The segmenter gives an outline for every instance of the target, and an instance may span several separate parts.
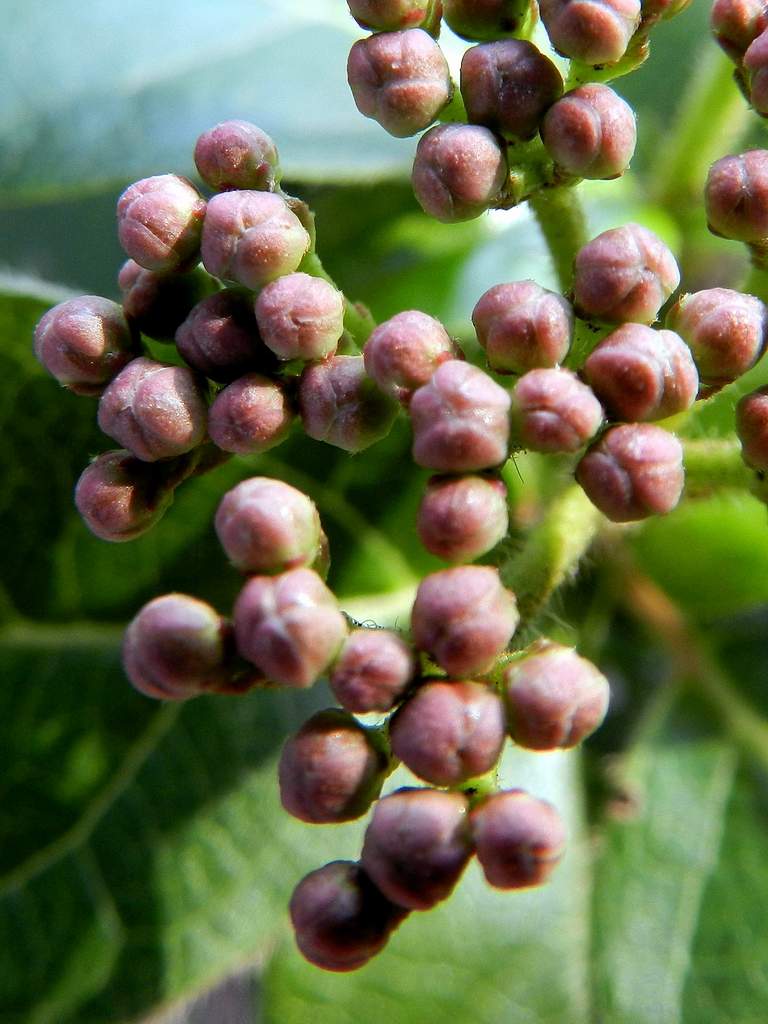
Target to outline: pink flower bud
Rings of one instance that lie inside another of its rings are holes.
[[[382,31],[386,32],[419,27],[427,20],[432,5],[431,0],[347,0],[350,12],[361,27],[375,31]]]
[[[768,13],[762,0],[715,0],[711,10],[711,26],[716,40],[725,52],[736,64],[740,64],[743,57],[750,44],[768,27]]]
[[[636,123],[632,108],[608,86],[600,84],[588,84],[572,90],[550,107],[543,120],[541,134],[545,146],[558,167],[569,174],[588,179],[611,179],[619,176],[626,170],[634,153],[636,142]]]
[[[709,228],[714,234],[739,241],[756,243],[768,239],[768,150],[751,150],[737,156],[726,156],[715,162],[710,168],[705,187],[705,203]]]
[[[559,814],[551,804],[533,797],[522,790],[513,789],[496,793],[485,798],[473,808],[470,814],[470,824],[478,858],[488,883],[499,889],[516,889],[539,885],[546,881],[563,854],[565,843],[565,828]]]
[[[321,359],[335,351],[344,329],[344,299],[342,294],[325,280],[302,273],[293,273],[279,278],[266,286],[260,293],[255,304],[255,315],[264,343],[281,360],[303,359],[308,360]]]
[[[188,273],[159,273],[144,269],[131,259],[123,264],[117,280],[121,291],[123,309],[126,316],[143,334],[152,339],[163,342],[172,342],[177,330],[196,304],[217,290],[218,284],[200,267]]]
[[[420,505],[417,520],[417,530],[421,541],[429,552],[447,561],[457,563],[470,562],[489,551],[506,536],[508,527],[507,492],[505,485],[498,478],[472,475],[456,477],[431,477]]]
[[[225,383],[251,372],[273,369],[276,365],[274,358],[261,339],[249,297],[234,289],[225,289],[199,302],[191,311],[176,333],[176,343],[181,356],[196,370],[215,381]]]
[[[749,91],[749,99],[755,111],[764,117],[768,116],[768,29],[762,32],[750,45],[744,55],[743,64]]]
[[[444,0],[444,20],[454,33],[467,40],[493,41],[519,30],[530,8],[529,0]]]
[[[397,634],[385,629],[368,629],[360,628],[350,633],[330,674],[330,686],[338,702],[349,711],[360,713],[389,711],[401,699],[414,677],[416,670],[414,652]]]
[[[531,370],[519,379],[512,394],[512,423],[523,447],[530,450],[548,453],[577,451],[595,435],[602,424],[603,410],[592,390],[568,370],[560,368]]]
[[[350,452],[357,452],[379,441],[389,433],[397,412],[397,406],[366,374],[362,356],[338,356],[307,366],[302,374],[299,387],[299,404],[302,423],[307,434],[317,440],[321,440]]]
[[[366,371],[384,393],[407,405],[414,391],[428,382],[435,371],[443,362],[458,357],[457,347],[438,320],[419,311],[412,310],[400,313],[383,322],[372,332],[365,345],[363,354]]]
[[[736,407],[736,431],[742,445],[742,455],[747,464],[759,472],[768,472],[768,387],[763,387],[742,397]]]
[[[206,203],[191,183],[185,178],[172,174],[165,174],[140,180],[126,189],[118,200],[117,209],[119,241],[126,252],[136,263],[149,270],[161,272],[189,269],[198,262],[203,219],[206,213]]]
[[[541,0],[539,7],[541,18],[554,48],[563,55],[594,65],[617,62],[624,54],[640,22],[641,8],[640,0]]]
[[[224,451],[245,455],[265,452],[278,445],[288,436],[294,419],[294,411],[282,383],[252,372],[231,383],[218,394],[209,411],[208,430],[211,440]]]
[[[277,149],[272,139],[258,127],[246,121],[231,120],[219,123],[198,138],[194,151],[194,160],[201,177],[215,191],[239,189],[260,190],[272,190],[275,186],[280,173]]]
[[[480,215],[500,199],[507,177],[506,156],[494,134],[488,129],[479,126],[456,124],[443,124],[430,129],[421,139],[418,145],[412,171],[412,183],[416,197],[425,212],[441,222],[456,222],[471,219]]]
[[[561,295],[547,290],[530,280],[495,285],[483,294],[473,310],[472,319],[480,345],[485,349],[489,366],[497,372],[522,374],[533,368],[555,366],[565,358],[571,345],[574,322],[573,312],[569,303]]]

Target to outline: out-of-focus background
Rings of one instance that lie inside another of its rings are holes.
[[[116,198],[136,178],[171,171],[194,176],[192,150],[198,133],[227,118],[250,119],[272,135],[281,151],[286,189],[307,198],[317,213],[318,251],[341,287],[381,319],[407,307],[426,310],[468,341],[469,314],[480,293],[497,282],[530,277],[554,287],[547,251],[525,209],[449,227],[428,221],[413,200],[407,176],[416,140],[395,141],[357,113],[345,83],[346,54],[359,32],[341,0],[164,0],[5,2],[0,48],[4,82],[0,102],[0,705],[0,1020],[4,1024],[118,1024],[139,1020],[216,1024],[426,1024],[446,1016],[462,1024],[763,1024],[768,1008],[768,876],[766,872],[768,715],[768,514],[754,498],[728,492],[648,525],[633,540],[635,558],[706,637],[710,655],[729,677],[722,708],[679,686],[654,638],[614,607],[597,561],[557,601],[547,629],[598,659],[613,683],[612,714],[583,754],[508,755],[504,778],[553,801],[569,821],[570,848],[551,885],[528,894],[491,894],[473,865],[450,902],[406,922],[383,955],[354,976],[328,976],[300,961],[287,928],[286,900],[301,875],[333,858],[358,856],[361,826],[312,827],[290,820],[278,807],[274,763],[284,736],[330,698],[321,686],[302,694],[261,693],[161,707],[132,691],[119,666],[123,626],[146,600],[170,589],[196,594],[227,612],[240,584],[212,534],[211,516],[224,489],[254,471],[283,477],[314,496],[332,544],[334,589],[358,618],[403,624],[416,580],[439,564],[420,550],[411,525],[427,473],[410,466],[408,432],[402,424],[369,456],[354,457],[297,437],[261,458],[234,461],[183,489],[160,527],[134,543],[112,546],[91,538],[72,507],[73,483],[91,456],[112,446],[95,428],[95,402],[62,391],[31,357],[31,329],[47,307],[74,292],[117,296]],[[680,163],[681,103],[695,77],[729,83],[707,29],[708,5],[698,0],[681,17],[654,30],[650,61],[615,86],[638,111],[639,147],[631,172],[619,181],[586,185],[583,192],[594,232],[634,219],[659,232],[683,259],[685,288],[737,283],[746,265],[738,246],[710,237],[696,193],[708,159],[761,141],[764,130],[737,100],[722,140],[690,134]],[[693,426],[703,437],[730,430],[735,391],[715,399]],[[526,462],[507,479],[519,499],[548,486]],[[444,43],[454,71],[464,44],[445,33]],[[768,377],[760,368],[748,378],[753,387]]]

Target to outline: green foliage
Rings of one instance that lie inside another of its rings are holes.
[[[331,542],[333,587],[356,618],[404,625],[416,581],[438,565],[419,546],[412,524],[427,473],[412,466],[406,423],[369,454],[353,457],[296,435],[265,456],[233,461],[182,488],[160,527],[131,544],[107,545],[88,534],[72,507],[73,484],[90,457],[111,446],[95,429],[95,403],[59,389],[31,356],[31,332],[43,311],[67,293],[24,274],[46,274],[83,290],[115,293],[114,200],[128,179],[169,170],[192,174],[191,147],[198,132],[229,116],[248,117],[276,136],[291,190],[308,198],[316,212],[322,260],[341,286],[383,318],[411,305],[441,317],[466,341],[473,302],[490,284],[526,276],[553,287],[552,265],[532,220],[523,210],[457,227],[427,222],[402,178],[414,146],[392,140],[355,113],[344,82],[346,52],[355,31],[341,0],[193,3],[100,0],[80,7],[56,2],[7,5],[0,55],[7,79],[0,108],[0,238],[10,272],[0,277],[0,566],[0,751],[0,1021],[4,1024],[125,1024],[147,1018],[244,968],[257,972],[263,1024],[365,1020],[371,1024],[417,1024],[447,1016],[464,1024],[760,1024],[768,1001],[765,772],[768,768],[766,675],[768,527],[765,505],[732,491],[692,501],[670,516],[603,539],[580,572],[573,563],[595,524],[543,524],[526,550],[522,530],[510,540],[511,572],[533,563],[542,576],[528,579],[535,628],[566,637],[603,664],[613,683],[613,715],[582,754],[508,754],[503,779],[554,801],[569,823],[569,851],[548,888],[521,894],[492,893],[473,864],[453,898],[432,913],[411,915],[381,956],[355,975],[326,975],[300,960],[289,934],[285,904],[300,875],[332,858],[358,856],[361,826],[311,827],[291,820],[279,809],[274,768],[283,737],[330,697],[322,687],[300,694],[261,692],[160,707],[131,690],[119,665],[122,628],[145,600],[171,589],[194,593],[228,612],[241,582],[217,544],[211,518],[222,492],[243,477],[261,472],[292,482],[314,497]],[[634,176],[583,190],[596,231],[633,217],[661,232],[687,261],[686,287],[732,283],[742,266],[732,247],[707,237],[697,207],[658,201],[657,141],[669,128],[693,50],[704,32],[705,10],[697,5],[677,21],[659,27],[654,61],[619,85],[640,112],[641,147]],[[673,600],[692,630],[706,629],[712,649],[695,673],[681,672],[675,645],[632,624],[620,572],[629,551],[638,569]],[[562,486],[566,470],[523,457],[504,472],[517,505],[532,515]],[[722,392],[680,428],[698,439],[729,434],[736,394],[768,378],[761,365],[743,382]]]

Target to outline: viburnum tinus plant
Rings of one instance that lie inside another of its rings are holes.
[[[256,956],[262,959],[264,1020],[429,1020],[446,1009],[466,1021],[543,1020],[667,1021],[753,1019],[768,984],[759,969],[729,969],[717,1005],[713,960],[731,939],[733,906],[746,916],[738,957],[754,956],[749,917],[767,882],[747,870],[764,847],[763,811],[751,806],[768,762],[762,605],[768,596],[768,389],[760,362],[768,340],[768,152],[751,138],[766,110],[761,56],[768,20],[762,6],[717,0],[710,16],[714,42],[676,111],[633,109],[630,83],[645,74],[649,52],[688,5],[618,0],[529,1],[349,0],[348,84],[358,113],[412,146],[410,184],[323,194],[282,165],[281,136],[302,131],[300,122],[263,126],[235,113],[189,138],[194,168],[157,166],[118,193],[116,231],[124,256],[111,297],[74,294],[36,313],[33,355],[69,394],[49,435],[84,463],[72,490],[78,516],[52,553],[45,615],[73,631],[32,629],[18,551],[7,598],[9,656],[34,712],[37,676],[72,689],[79,710],[108,708],[107,723],[78,734],[62,711],[33,732],[42,755],[63,754],[49,803],[62,825],[46,845],[33,799],[24,858],[8,864],[3,909],[22,937],[8,955],[11,1020],[129,1020],[214,981]],[[84,448],[68,435],[88,418],[98,425]],[[56,395],[49,381],[34,385],[42,408]],[[547,257],[525,260],[525,230]],[[72,973],[60,949],[77,933]],[[37,969],[42,1000],[24,991]],[[56,903],[49,934],[40,909]],[[39,763],[20,784],[34,792]]]

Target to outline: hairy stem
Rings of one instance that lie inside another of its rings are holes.
[[[724,489],[735,489],[748,491],[752,487],[754,475],[741,458],[741,447],[737,439],[684,440],[684,460],[686,479],[686,497],[705,496]]]
[[[580,201],[573,186],[561,186],[541,190],[530,196],[529,202],[544,237],[554,264],[560,286],[565,292],[570,289],[572,279],[573,263],[577,252],[587,241],[586,218]]]

